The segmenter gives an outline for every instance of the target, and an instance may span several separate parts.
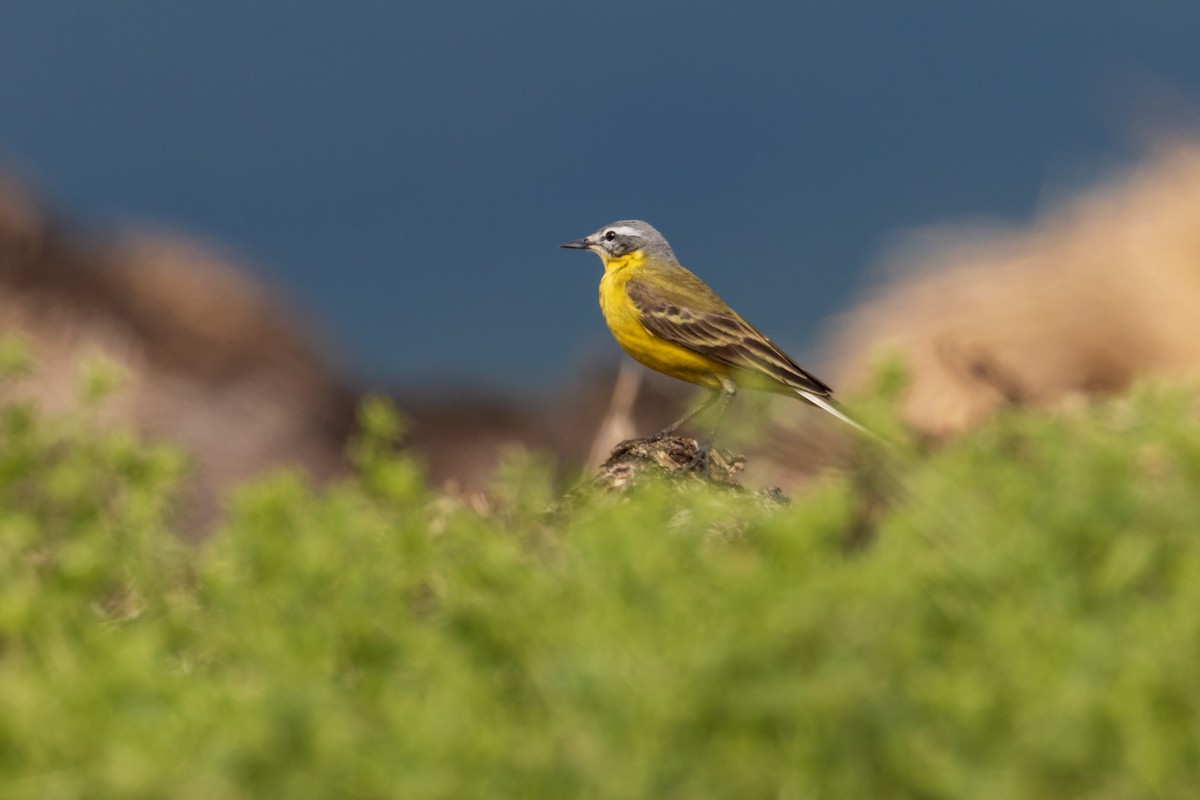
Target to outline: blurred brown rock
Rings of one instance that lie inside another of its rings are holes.
[[[47,410],[62,409],[78,402],[81,363],[99,355],[116,365],[126,378],[102,411],[113,420],[130,424],[147,436],[175,442],[190,453],[196,465],[188,487],[189,507],[184,509],[189,529],[198,530],[212,519],[224,491],[245,478],[286,462],[304,466],[320,481],[342,470],[343,443],[353,424],[354,399],[313,344],[315,340],[264,287],[218,254],[172,235],[139,232],[110,236],[89,236],[59,223],[14,180],[0,182],[0,333],[17,334],[27,342],[35,358],[35,374],[4,391],[32,397]]]

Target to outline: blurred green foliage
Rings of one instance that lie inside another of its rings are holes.
[[[1200,783],[1200,410],[1189,392],[1144,386],[1129,397],[1057,414],[1013,413],[938,452],[882,452],[896,489],[865,547],[847,547],[865,503],[853,480],[831,475],[781,509],[762,506],[752,496],[661,485],[623,497],[596,493],[555,509],[556,487],[536,459],[511,458],[485,507],[426,489],[418,466],[392,448],[403,427],[382,400],[368,401],[351,455],[359,476],[323,489],[287,471],[242,488],[215,537],[188,545],[171,529],[171,510],[185,465],[177,453],[95,425],[96,402],[62,418],[13,401],[0,409],[0,798],[166,797],[894,798],[1188,797]],[[0,350],[4,381],[15,381],[29,366],[5,344]],[[81,396],[92,399],[108,381],[84,377]]]

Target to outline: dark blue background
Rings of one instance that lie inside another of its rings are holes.
[[[385,381],[480,378],[500,386],[534,385],[562,376],[584,355],[613,351],[596,307],[597,259],[555,248],[618,217],[644,217],[665,233],[683,262],[708,280],[738,310],[801,357],[814,345],[823,324],[867,283],[864,274],[900,231],[974,215],[1025,220],[1047,192],[1085,182],[1137,152],[1135,127],[1200,95],[1200,3],[1032,2],[807,3],[619,2],[580,5],[557,2],[308,2],[98,3],[93,0],[40,0],[0,5],[0,152],[71,214],[97,225],[152,220],[230,244],[331,332],[359,370]]]

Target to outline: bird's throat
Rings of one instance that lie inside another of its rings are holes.
[[[640,250],[617,257],[613,257],[605,260],[604,265],[606,277],[608,277],[627,270],[634,269],[644,264],[646,260],[644,253]]]

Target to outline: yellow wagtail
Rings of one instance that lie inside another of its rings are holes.
[[[866,429],[846,415],[832,398],[832,389],[808,372],[730,308],[708,286],[679,263],[665,238],[648,223],[638,220],[624,220],[613,223],[580,240],[563,243],[560,247],[595,251],[606,268],[599,287],[600,307],[610,330],[621,347],[636,360],[655,371],[714,390],[707,401],[656,435],[656,439],[667,435],[721,398],[722,402],[717,424],[739,386],[796,396],[866,433]]]

